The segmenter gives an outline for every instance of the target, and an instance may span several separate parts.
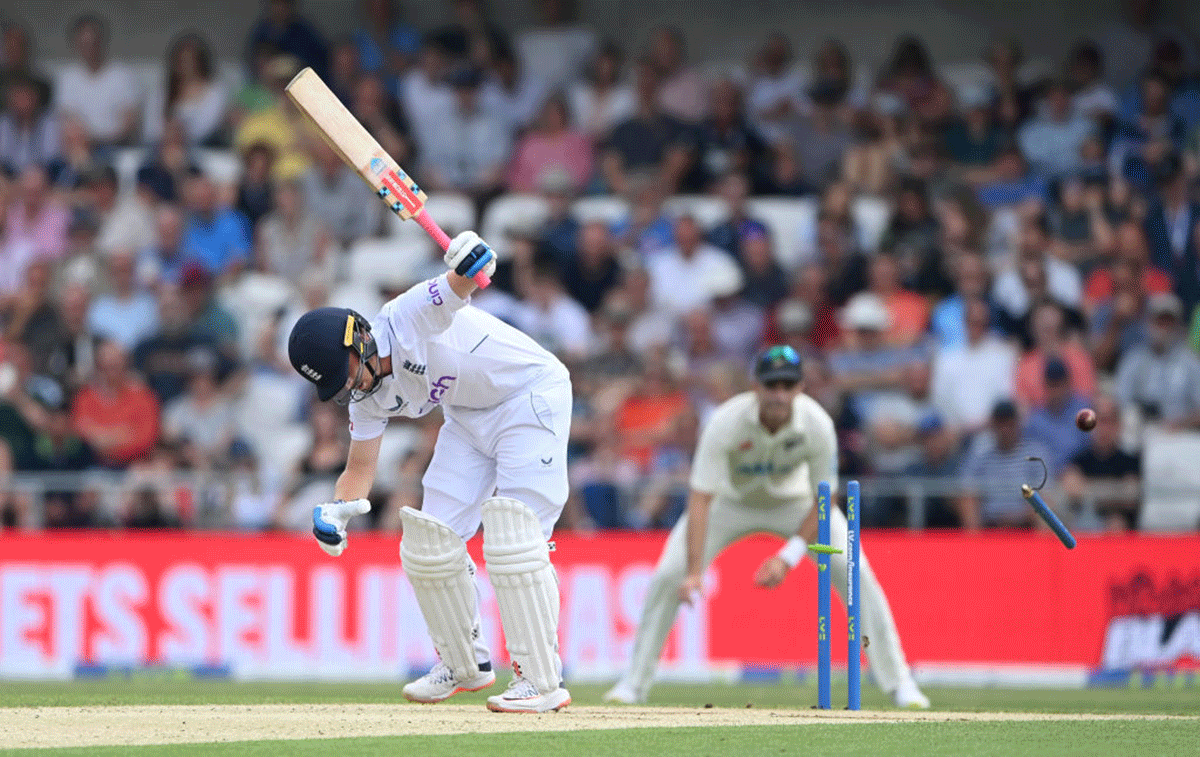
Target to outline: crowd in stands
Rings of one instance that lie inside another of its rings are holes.
[[[576,393],[569,528],[668,527],[683,509],[696,434],[717,404],[749,386],[748,361],[764,344],[789,343],[804,355],[806,388],[836,419],[843,477],[935,481],[919,501],[872,495],[864,522],[875,527],[910,523],[967,528],[1034,526],[1017,486],[1049,472],[1053,504],[1084,529],[1136,529],[1144,432],[1200,430],[1200,50],[1186,34],[1132,3],[1129,15],[1050,60],[1026,61],[1017,41],[996,42],[983,53],[987,74],[968,84],[946,80],[918,37],[904,36],[876,69],[853,59],[839,40],[797,52],[784,32],[748,42],[744,61],[722,66],[694,60],[680,31],[664,24],[628,51],[569,16],[568,3],[544,0],[538,26],[510,30],[483,0],[454,0],[452,24],[420,29],[394,0],[363,0],[355,34],[333,40],[296,0],[270,0],[246,38],[244,60],[216,61],[202,32],[180,32],[148,83],[112,44],[103,15],[81,16],[66,28],[75,56],[50,70],[25,27],[5,24],[0,52],[0,470],[5,480],[49,473],[37,494],[7,485],[0,506],[3,527],[154,527],[303,528],[313,503],[327,497],[347,451],[344,409],[320,404],[285,358],[286,333],[302,312],[328,302],[367,312],[440,269],[440,257],[419,229],[394,219],[282,94],[300,68],[310,65],[431,196],[430,211],[451,233],[477,227],[503,257],[495,283],[474,302],[532,335],[571,367]],[[371,520],[375,528],[397,529],[399,506],[418,503],[439,416],[390,426]],[[1096,431],[1078,432],[1074,414],[1085,406],[1097,409]],[[69,484],[61,472],[119,486]]]

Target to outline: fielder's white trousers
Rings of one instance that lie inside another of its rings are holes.
[[[493,495],[516,499],[530,507],[537,516],[545,536],[549,538],[568,497],[567,448],[572,412],[572,389],[565,374],[553,375],[494,407],[482,409],[447,408],[430,463],[423,477],[422,510],[450,526],[465,542],[475,535],[481,523],[483,501]],[[490,661],[490,652],[482,636],[475,641],[477,662]],[[476,622],[480,621],[477,601]]]
[[[686,575],[686,540],[687,518],[685,514],[671,531],[649,586],[624,682],[642,696],[649,691],[664,643],[673,624],[680,604],[678,591]],[[910,673],[888,602],[863,549],[860,564],[862,634],[871,641],[866,649],[871,671],[879,687],[890,694]],[[712,503],[705,543],[703,562],[705,568],[728,546],[740,538],[756,533],[772,533],[785,538],[796,535],[808,508],[784,507],[768,510],[747,508],[731,501],[716,498]],[[846,556],[834,553],[831,557],[831,579],[844,603],[847,575]],[[839,508],[832,506],[830,524],[832,545],[846,545],[847,519]],[[797,629],[792,633],[803,634],[805,630]],[[726,622],[739,622],[734,617]]]

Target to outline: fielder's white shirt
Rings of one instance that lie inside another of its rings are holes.
[[[819,483],[826,480],[837,491],[837,442],[833,421],[826,411],[811,397],[801,394],[794,400],[792,420],[772,435],[759,421],[759,404],[756,392],[748,391],[731,398],[716,409],[702,432],[693,464],[690,486],[697,491],[736,501],[748,507],[767,509],[800,504],[808,508]]]
[[[351,439],[362,441],[381,436],[391,416],[421,417],[440,405],[449,417],[456,407],[475,409],[490,408],[519,393],[530,391],[538,382],[557,376],[568,380],[567,370],[557,358],[519,330],[476,308],[452,292],[445,274],[418,284],[386,304],[371,324],[380,357],[392,357],[392,371],[375,394],[349,406]]]

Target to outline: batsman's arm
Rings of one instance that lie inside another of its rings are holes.
[[[346,465],[335,486],[335,494],[337,499],[349,501],[367,497],[373,485],[382,437],[382,435],[375,438],[366,440],[351,440]]]

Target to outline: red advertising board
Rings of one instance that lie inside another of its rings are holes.
[[[328,558],[309,538],[273,535],[122,533],[7,535],[0,561],[0,677],[70,677],[86,666],[208,666],[251,678],[396,678],[430,664],[432,652],[410,588],[400,568],[395,537],[353,534],[350,549],[339,559]],[[1200,658],[1200,535],[1086,537],[1070,552],[1049,535],[869,532],[863,539],[864,551],[887,594],[910,662],[920,669],[1038,667],[1078,670],[1194,667]],[[724,669],[808,667],[815,658],[815,585],[812,563],[804,563],[778,590],[757,589],[750,580],[754,570],[779,542],[762,536],[734,545],[710,569],[708,595],[695,609],[683,611],[664,652],[664,670],[689,676]],[[568,677],[604,677],[616,674],[627,655],[645,591],[665,534],[558,535],[555,555],[563,596],[560,642]],[[479,572],[485,635],[500,639],[498,614],[483,570]],[[834,657],[844,656],[845,634],[834,632]],[[834,613],[834,629],[845,628],[840,606]],[[478,538],[469,545],[481,565]]]

